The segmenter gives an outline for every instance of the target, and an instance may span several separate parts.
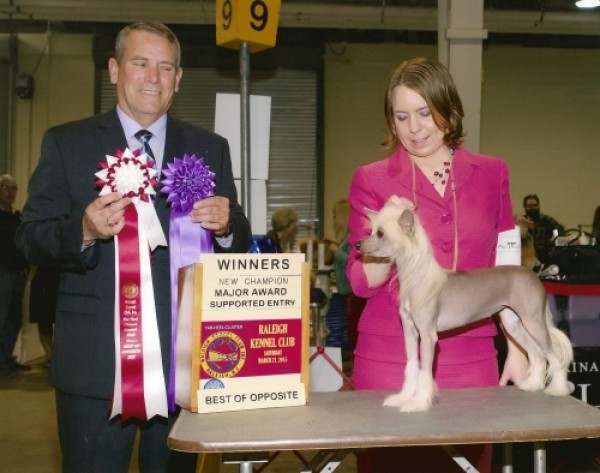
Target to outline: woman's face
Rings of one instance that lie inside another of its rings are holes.
[[[292,237],[296,234],[297,230],[297,222],[293,221],[295,222],[292,222],[286,227],[284,231],[286,237]]]
[[[394,124],[396,133],[401,143],[410,155],[417,157],[427,157],[435,154],[442,149],[446,148],[444,141],[444,132],[439,129],[433,120],[433,116],[424,98],[413,90],[401,84],[393,89],[391,95],[391,101]]]

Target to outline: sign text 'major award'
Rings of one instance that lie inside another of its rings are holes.
[[[182,270],[180,278],[180,322],[178,331],[176,380],[185,377],[190,378],[189,387],[187,382],[176,387],[191,394],[189,408],[194,412],[213,412],[299,405],[306,404],[308,377],[308,334],[310,275],[302,254],[207,254],[202,256],[202,263]],[[191,344],[185,342],[185,331],[191,329]],[[190,318],[194,319],[191,326],[185,327]],[[191,373],[187,371],[189,365],[185,357],[191,362]]]

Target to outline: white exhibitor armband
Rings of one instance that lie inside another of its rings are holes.
[[[517,224],[513,229],[501,232],[498,234],[498,238],[496,254],[495,266],[506,265],[521,265],[521,241],[520,228]]]

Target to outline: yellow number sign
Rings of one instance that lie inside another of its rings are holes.
[[[216,45],[237,49],[244,42],[248,43],[250,52],[257,52],[275,46],[281,0],[216,0]]]

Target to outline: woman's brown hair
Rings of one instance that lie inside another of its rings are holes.
[[[396,66],[391,72],[385,97],[384,111],[390,135],[381,143],[388,150],[395,149],[400,143],[395,131],[394,114],[391,100],[393,88],[400,86],[406,86],[419,94],[426,102],[437,127],[444,132],[444,142],[450,148],[454,149],[460,145],[464,138],[462,122],[464,114],[461,100],[454,81],[449,71],[444,65],[437,61],[421,57],[417,57],[403,62]]]

